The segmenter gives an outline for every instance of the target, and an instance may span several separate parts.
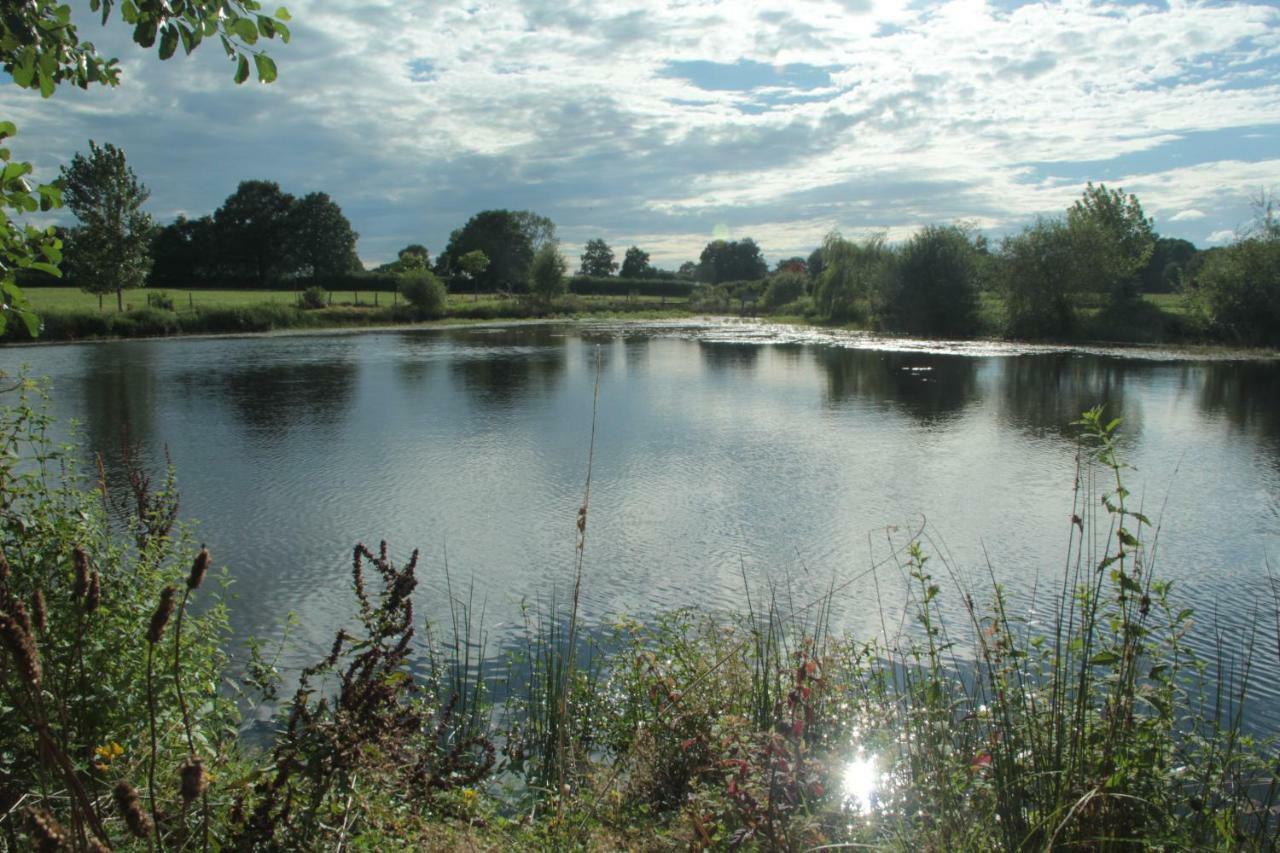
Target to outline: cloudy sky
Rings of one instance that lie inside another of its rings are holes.
[[[604,237],[618,252],[637,243],[665,267],[695,258],[708,239],[754,237],[771,260],[808,252],[833,228],[852,236],[880,230],[899,240],[923,225],[968,220],[995,237],[1067,208],[1089,179],[1137,193],[1160,233],[1207,245],[1224,242],[1250,218],[1249,197],[1280,185],[1280,5],[1273,0],[676,0],[474,0],[470,2],[294,0],[291,44],[268,43],[281,75],[273,85],[232,84],[232,68],[215,43],[163,63],[133,47],[118,20],[104,30],[78,5],[83,37],[122,59],[123,83],[116,90],[63,88],[49,101],[11,85],[0,87],[0,113],[21,127],[14,148],[46,180],[90,139],[118,144],[152,192],[149,210],[161,222],[211,213],[242,179],[269,178],[297,196],[316,189],[332,195],[360,233],[359,253],[368,265],[388,260],[407,242],[425,243],[434,255],[470,215],[485,208],[529,209],[552,217],[571,261],[590,237]]]

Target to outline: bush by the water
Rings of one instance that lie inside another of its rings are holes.
[[[436,318],[443,315],[447,297],[447,291],[443,283],[432,272],[425,270],[419,270],[400,275],[399,292],[415,310],[419,318]]]
[[[301,298],[302,307],[309,309],[316,309],[326,307],[328,300],[328,294],[322,287],[316,286],[307,287],[302,293]]]

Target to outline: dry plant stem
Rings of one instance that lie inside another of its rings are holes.
[[[150,808],[154,826],[155,840],[158,847],[162,846],[160,842],[160,824],[155,785],[155,768],[157,760],[157,739],[154,681],[153,676],[155,643],[148,642],[146,681],[150,743],[150,756],[148,764],[148,791]]]
[[[180,671],[181,655],[181,642],[183,619],[192,588],[188,586],[184,591],[182,599],[178,608],[175,622],[173,672],[174,686],[180,709],[189,750],[189,754],[192,759],[196,759],[192,725],[182,686]],[[207,790],[203,790],[201,794],[202,822],[202,850],[207,851],[209,847],[210,815]]]
[[[575,564],[575,577],[567,639],[566,662],[558,699],[561,720],[565,722],[558,728],[557,759],[558,791],[557,815],[562,813],[566,781],[567,733],[566,726],[569,720],[568,706],[575,668],[576,634],[583,569],[587,517],[589,509],[597,418],[602,359],[600,352],[597,347],[595,379],[593,393],[592,423],[589,443],[588,462],[583,500],[578,513]]]

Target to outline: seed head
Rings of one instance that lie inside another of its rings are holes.
[[[99,573],[95,570],[92,573],[87,594],[85,598],[85,613],[90,614],[96,611],[101,602],[101,589]]]
[[[27,807],[25,811],[27,819],[31,840],[35,842],[35,849],[44,853],[52,853],[68,849],[68,835],[51,813],[44,809],[35,807]]]
[[[7,584],[10,574],[10,568],[6,557],[2,551],[0,551],[0,585]]]
[[[189,590],[194,590],[198,588],[202,582],[209,566],[210,560],[210,554],[207,548],[203,546],[194,561],[187,582],[187,586]]]
[[[152,833],[152,823],[150,818],[143,809],[138,793],[127,781],[121,780],[116,786],[113,793],[117,807],[133,835],[139,839],[148,839]]]
[[[208,784],[202,761],[198,758],[190,757],[183,762],[180,768],[181,786],[181,792],[184,802],[188,805],[201,796],[207,788]]]
[[[46,635],[48,630],[48,622],[45,598],[42,589],[37,588],[34,593],[32,599],[32,608],[34,619],[34,623],[41,635]]]
[[[154,645],[160,642],[165,628],[174,609],[176,589],[172,586],[166,586],[162,591],[158,605],[150,621],[147,636],[148,642]]]
[[[33,691],[39,692],[42,674],[40,659],[35,641],[27,625],[7,613],[0,612],[0,640],[13,658],[22,677]]]
[[[76,545],[73,551],[73,562],[75,574],[73,592],[73,596],[78,599],[83,597],[87,593],[89,581],[89,562],[88,557],[82,546]]]

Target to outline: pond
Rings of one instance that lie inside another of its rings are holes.
[[[585,490],[597,372],[599,387],[582,597],[582,613],[595,625],[626,615],[644,620],[672,608],[743,610],[746,589],[801,606],[835,585],[834,627],[868,638],[898,629],[905,600],[901,567],[888,556],[921,527],[952,618],[961,621],[962,587],[986,602],[994,579],[1007,588],[1019,613],[1033,619],[1051,603],[1066,560],[1078,450],[1073,420],[1098,403],[1123,421],[1121,446],[1132,496],[1160,526],[1157,569],[1196,612],[1195,644],[1209,654],[1218,635],[1236,650],[1257,630],[1259,694],[1270,706],[1280,697],[1272,590],[1266,565],[1280,566],[1280,362],[1187,356],[1168,352],[1084,350],[980,344],[946,346],[735,323],[649,325],[547,324],[291,336],[134,341],[10,349],[0,352],[0,368],[50,377],[56,417],[80,421],[83,446],[112,455],[124,428],[154,464],[168,452],[178,472],[184,518],[199,520],[198,535],[233,575],[232,622],[237,636],[277,637],[290,610],[299,616],[295,661],[313,660],[352,613],[350,554],[353,543],[386,540],[399,558],[422,549],[418,612],[435,621],[446,615],[445,563],[455,595],[469,595],[495,646],[515,632],[524,607],[566,603],[573,579],[577,513]]]

